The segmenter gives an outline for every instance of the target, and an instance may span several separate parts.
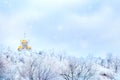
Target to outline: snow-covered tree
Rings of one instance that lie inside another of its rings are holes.
[[[60,75],[66,80],[88,80],[95,75],[95,71],[96,70],[92,69],[92,65],[86,62],[87,61],[77,60],[75,58],[73,59],[68,61],[68,66],[66,70],[62,71],[62,73]]]

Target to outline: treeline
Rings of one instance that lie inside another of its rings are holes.
[[[113,54],[108,54],[105,59],[94,57],[79,58],[68,56],[62,55],[62,53],[60,54],[56,54],[56,55],[52,53],[38,52],[14,52],[10,50],[4,50],[6,51],[1,51],[0,56],[0,80],[120,80],[119,76],[120,68],[120,58],[112,55]]]

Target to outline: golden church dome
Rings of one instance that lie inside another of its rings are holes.
[[[29,50],[32,48],[30,46],[26,46],[26,49]]]
[[[27,44],[27,40],[24,39],[20,42],[24,45]]]
[[[22,46],[18,46],[18,50],[22,50],[24,48]]]
[[[22,51],[27,50],[31,50],[31,48],[28,44],[28,42],[25,37],[25,32],[24,34],[24,38],[22,39],[20,44],[22,45],[18,46],[18,51],[21,51],[24,50]]]

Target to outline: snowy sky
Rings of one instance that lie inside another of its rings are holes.
[[[27,38],[30,42],[32,49],[39,50],[48,50],[52,49],[57,50],[62,50],[66,52],[71,55],[71,54],[77,56],[85,55],[89,55],[104,56],[106,52],[107,53],[110,53],[119,54],[120,50],[120,0],[0,0],[0,35],[1,39],[0,40],[0,44],[3,45],[8,46],[15,50],[16,50],[18,45],[20,44],[20,40],[24,38],[23,37],[24,32],[27,33]]]

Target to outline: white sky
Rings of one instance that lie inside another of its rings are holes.
[[[120,50],[119,51],[120,41],[120,11],[120,1],[118,0],[66,0],[17,0],[1,0],[0,3],[0,35],[1,39],[0,44],[11,47],[12,49],[16,50],[16,49],[19,44],[19,42],[23,37],[24,32],[27,33],[27,37],[30,41],[30,45],[31,45],[33,49],[40,50],[51,50],[49,49],[62,50],[68,52],[68,54],[78,56],[91,54],[96,55],[104,56],[106,52],[107,53],[110,53],[119,54]]]

